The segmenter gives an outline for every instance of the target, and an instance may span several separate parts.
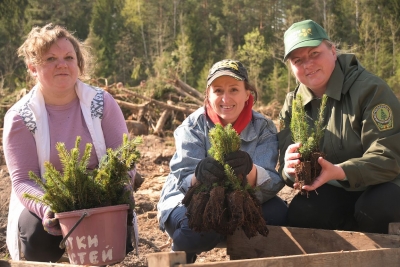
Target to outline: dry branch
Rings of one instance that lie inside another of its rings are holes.
[[[197,90],[193,88],[179,79],[174,79],[176,80],[169,80],[168,82],[174,86],[178,93],[186,97],[187,97],[196,103],[200,105],[204,104],[203,103],[204,95]]]
[[[198,99],[203,99],[204,97],[204,95],[198,91],[198,90],[194,88],[182,81],[178,79],[175,79],[173,82],[174,86],[178,87],[194,97]]]
[[[151,102],[153,99],[150,98],[134,92],[126,88],[119,88],[119,90],[120,90],[131,95],[145,100]]]
[[[150,103],[151,102],[148,102],[140,104],[133,104],[122,100],[116,99],[115,99],[118,104],[122,107],[124,107],[133,110],[140,110],[147,107]]]
[[[187,107],[182,107],[174,105],[170,105],[166,103],[152,99],[145,97],[148,99],[150,99],[150,101],[145,105],[141,104],[134,104],[124,101],[120,100],[116,100],[118,104],[122,105],[127,108],[130,108],[136,110],[146,107],[149,103],[155,104],[159,107],[171,110],[183,112],[185,114],[189,114],[195,111],[195,109]]]

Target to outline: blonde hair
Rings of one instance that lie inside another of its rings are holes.
[[[78,67],[80,71],[79,78],[84,79],[88,79],[92,71],[93,58],[89,50],[90,48],[78,40],[73,34],[63,27],[50,23],[42,27],[36,26],[32,28],[25,41],[18,49],[17,53],[19,57],[23,57],[26,65],[39,65],[43,64],[43,55],[48,52],[51,46],[60,38],[65,38],[70,41],[76,53]]]

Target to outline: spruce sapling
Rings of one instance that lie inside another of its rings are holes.
[[[101,160],[98,168],[91,170],[87,169],[93,144],[86,144],[84,152],[80,159],[79,146],[81,139],[78,135],[75,143],[75,147],[68,151],[63,143],[57,143],[56,146],[62,166],[62,172],[57,171],[49,161],[44,163],[46,171],[44,175],[44,180],[31,171],[29,173],[30,178],[34,180],[44,191],[44,195],[40,197],[25,193],[24,197],[41,203],[48,206],[56,213],[122,204],[129,204],[132,209],[134,206],[133,200],[129,197],[130,191],[125,189],[129,188],[130,178],[127,172],[134,168],[135,164],[140,159],[140,154],[136,146],[142,142],[140,136],[128,141],[128,136],[124,133],[122,145],[114,150],[108,148],[106,154]]]
[[[326,106],[327,100],[327,96],[324,94],[322,98],[317,120],[314,123],[313,127],[309,127],[307,121],[307,117],[302,101],[302,96],[298,93],[292,103],[292,116],[290,124],[290,128],[292,135],[292,140],[296,143],[301,143],[301,147],[299,148],[299,152],[304,161],[309,161],[311,157],[311,153],[319,150],[319,144],[324,134],[325,127],[323,126],[324,120],[324,114]]]

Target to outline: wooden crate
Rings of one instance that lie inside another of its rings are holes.
[[[376,234],[355,232],[300,228],[288,227],[268,226],[270,232],[268,237],[259,236],[249,239],[240,230],[227,238],[227,253],[232,261],[187,264],[185,252],[166,252],[147,254],[148,267],[269,267],[286,267],[297,266],[318,267],[322,266],[339,267],[346,266],[361,267],[373,267],[380,266],[391,267],[400,266],[400,223],[391,223],[389,227],[389,234]],[[78,267],[82,265],[18,261],[8,261],[0,260],[0,267]]]
[[[299,266],[316,267],[326,266],[333,267],[341,267],[345,266],[360,267],[375,267],[379,266],[392,267],[398,267],[400,260],[400,248],[383,248],[379,249],[356,251],[331,252],[311,254],[275,257],[252,259],[238,260],[210,263],[202,263],[186,264],[185,252],[172,252],[174,253],[165,252],[148,254],[147,258],[149,267],[234,267],[295,267]]]
[[[260,236],[248,239],[242,231],[237,231],[227,238],[227,253],[232,261],[209,263],[202,263],[186,264],[185,252],[161,253],[154,253],[147,255],[149,267],[169,266],[180,267],[188,266],[199,267],[206,266],[225,267],[251,267],[272,266],[276,267],[299,266],[315,267],[320,266],[335,266],[339,267],[346,266],[364,267],[387,266],[400,266],[400,230],[400,223],[392,223],[389,227],[389,234],[378,234],[355,232],[288,227],[268,226],[270,231],[268,237]]]
[[[312,229],[289,227],[267,226],[270,231],[268,237],[259,235],[250,239],[247,238],[242,230],[236,232],[227,238],[227,252],[231,260],[256,258],[277,256],[300,255],[305,254],[344,251],[366,250],[384,248],[400,248],[400,235],[388,234],[379,234],[355,232],[317,229]]]

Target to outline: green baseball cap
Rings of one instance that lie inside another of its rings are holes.
[[[305,20],[298,22],[294,23],[284,34],[284,42],[285,50],[284,61],[286,61],[287,57],[293,50],[304,47],[315,47],[320,45],[323,40],[329,40],[326,31],[318,24],[312,20]]]

